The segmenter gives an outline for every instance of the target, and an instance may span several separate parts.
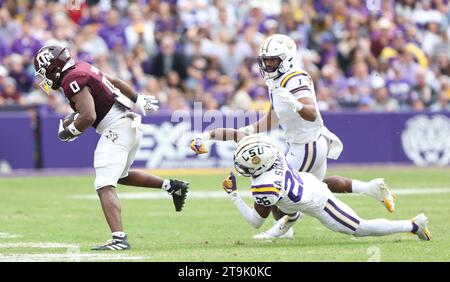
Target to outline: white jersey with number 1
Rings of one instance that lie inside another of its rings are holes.
[[[269,84],[273,83],[273,85],[269,86],[269,97],[274,111],[279,119],[279,123],[284,131],[288,143],[306,144],[317,140],[320,135],[321,129],[323,125],[323,121],[318,109],[313,82],[308,73],[299,69],[295,69],[284,74],[280,77],[268,83]],[[304,119],[280,100],[279,94],[277,93],[280,88],[285,88],[293,94],[296,99],[307,97],[313,100],[316,108],[317,116],[316,120],[311,122]]]

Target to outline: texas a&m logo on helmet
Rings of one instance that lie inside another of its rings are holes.
[[[66,70],[74,65],[75,63],[71,56],[69,50],[65,47],[56,45],[52,45],[43,47],[39,50],[34,59],[35,76],[38,76],[42,78],[42,81],[38,84],[48,95],[51,89],[57,90],[60,86],[61,74]]]

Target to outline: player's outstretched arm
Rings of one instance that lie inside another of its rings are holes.
[[[239,127],[239,131],[244,131],[245,135],[249,135],[257,133],[265,132],[269,131],[275,127],[278,126],[279,121],[277,116],[275,113],[272,108],[271,108],[267,114],[266,114],[260,119],[256,122],[247,126],[240,128]]]
[[[115,93],[119,96],[117,99],[118,102],[121,103],[121,99],[120,94],[122,94],[131,100],[138,108],[140,112],[144,115],[146,115],[146,112],[153,112],[159,110],[158,101],[154,96],[147,95],[143,95],[134,91],[134,89],[127,83],[120,79],[113,77],[108,76],[104,75],[113,85],[116,88],[121,92],[119,93]],[[126,101],[122,101],[126,107],[131,108],[133,104],[129,105]]]
[[[279,122],[278,118],[273,109],[271,108],[268,113],[256,122],[246,127],[240,129],[245,131],[247,136],[248,135],[256,133],[266,132],[278,126]]]
[[[230,128],[218,128],[213,130],[199,134],[191,141],[191,148],[197,155],[202,154],[209,153],[205,146],[204,141],[209,140],[213,140],[224,141],[233,140],[238,143],[242,138],[244,138],[246,134],[242,131]]]
[[[114,85],[114,87],[118,88],[121,92],[123,94],[127,97],[133,101],[136,101],[137,97],[137,93],[134,90],[129,84],[118,78],[117,78],[110,76],[105,75],[108,80]]]
[[[270,130],[274,127],[278,125],[278,119],[276,115],[272,109],[266,115],[256,122],[250,125],[238,129],[228,128],[218,128],[210,131],[202,133],[196,136],[191,142],[191,148],[197,155],[202,154],[209,153],[205,146],[204,141],[209,140],[224,141],[233,140],[236,142],[238,142],[247,135],[250,135],[256,133],[265,132]]]
[[[228,128],[218,128],[209,132],[210,139],[213,140],[226,141],[230,140],[234,140],[235,142],[239,142],[240,140],[246,136],[246,134],[242,131],[238,129]]]
[[[256,208],[252,209],[242,200],[237,192],[237,187],[235,175],[231,171],[229,175],[223,182],[223,188],[227,193],[234,204],[238,210],[244,218],[250,225],[256,229],[260,227],[264,222],[268,215],[270,214],[271,208],[258,205],[255,202],[255,207]]]

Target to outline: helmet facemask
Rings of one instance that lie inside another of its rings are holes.
[[[297,59],[296,54],[297,53],[295,43],[292,39],[285,35],[277,34],[269,37],[262,43],[260,48],[259,55],[257,59],[261,74],[264,79],[275,79],[279,77],[290,70],[298,65],[296,62]],[[269,59],[275,59],[279,60],[278,66],[270,68],[268,67],[265,61],[265,60]]]
[[[237,171],[242,175],[246,177],[250,177],[253,173],[251,172],[251,168],[246,167],[240,164],[238,161],[234,160],[234,164],[236,171]]]
[[[283,60],[284,60],[286,56],[285,55],[281,55],[279,56],[259,56],[257,59],[260,70],[260,72],[263,78],[268,79],[274,79],[278,77],[286,71],[284,71]],[[267,66],[265,60],[278,60],[278,64],[277,65],[270,68]]]
[[[46,69],[44,68],[40,68],[39,70],[35,72],[35,76],[38,76],[43,79],[39,83],[39,85],[42,90],[48,94],[46,95],[50,95],[50,90],[53,89],[53,81],[46,77]]]
[[[60,86],[61,73],[76,64],[70,56],[70,54],[67,48],[50,46],[51,47],[44,47],[40,49],[34,61],[35,71],[35,75],[42,79],[39,83],[40,88],[50,96],[50,89],[57,90]]]

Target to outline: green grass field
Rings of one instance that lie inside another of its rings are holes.
[[[397,212],[389,214],[381,204],[365,196],[342,195],[338,197],[351,206],[361,217],[368,218],[408,219],[423,211],[429,218],[433,241],[423,242],[413,235],[403,234],[380,237],[356,238],[327,230],[316,220],[307,216],[295,225],[295,238],[290,240],[282,239],[271,242],[254,241],[251,236],[270,227],[274,221],[268,219],[260,230],[255,230],[247,224],[229,200],[225,197],[198,198],[189,196],[184,211],[176,214],[170,197],[151,199],[130,199],[131,196],[156,191],[145,189],[120,187],[124,225],[133,250],[121,252],[93,252],[88,249],[109,239],[110,233],[92,186],[94,176],[66,177],[4,177],[0,179],[0,261],[22,260],[29,261],[107,261],[111,260],[132,261],[299,261],[450,261],[450,172],[448,168],[438,169],[401,168],[397,167],[375,168],[362,168],[330,169],[329,173],[365,180],[381,176],[385,177],[387,184],[395,191],[400,191],[397,201]],[[177,177],[191,182],[190,192],[221,191],[221,182],[225,175],[221,173],[185,176]],[[248,179],[241,177],[237,179],[241,191],[248,190]],[[246,197],[246,202],[250,204],[252,199]],[[173,178],[177,175],[164,175]]]

